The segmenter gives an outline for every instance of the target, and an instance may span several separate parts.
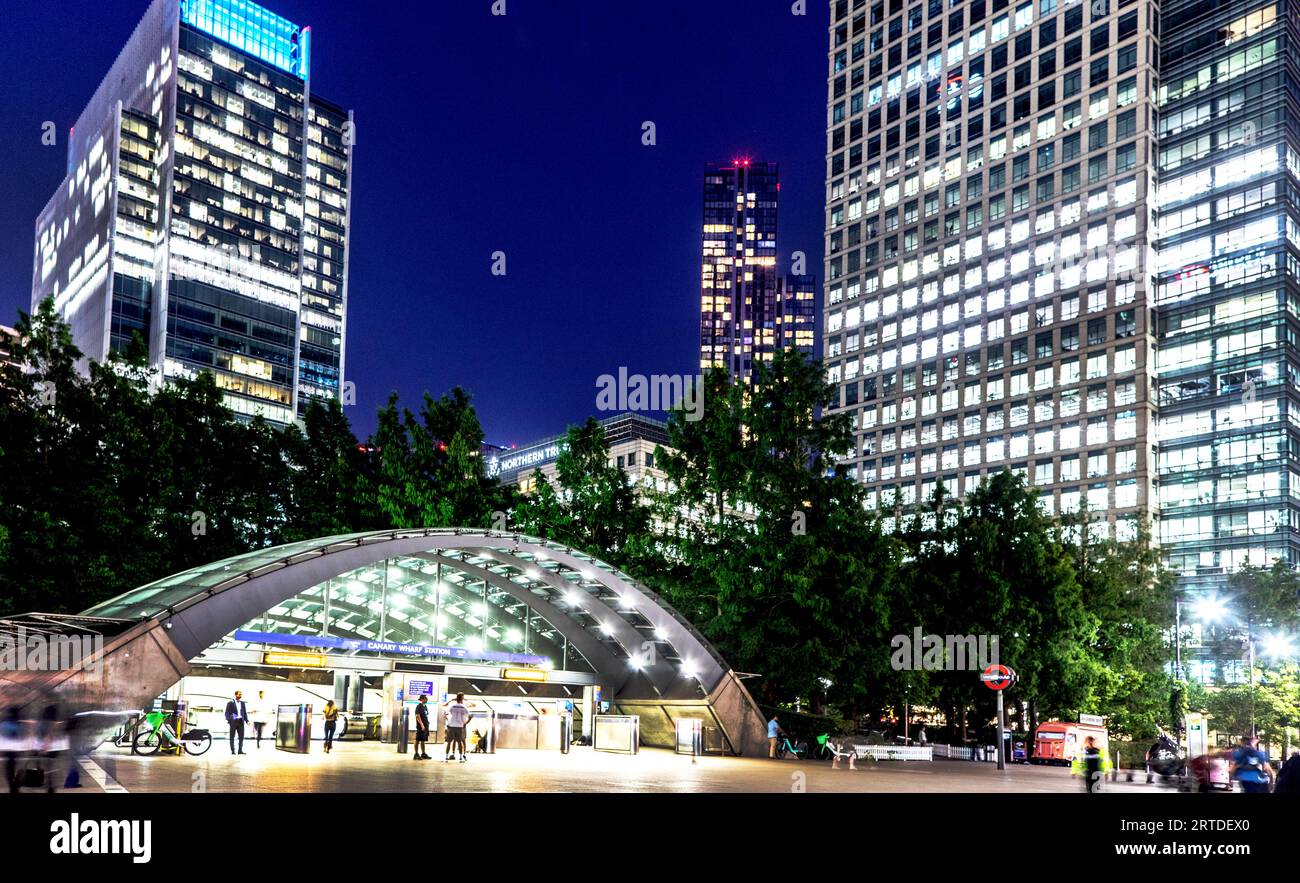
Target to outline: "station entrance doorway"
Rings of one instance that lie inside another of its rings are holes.
[[[414,741],[415,709],[421,695],[428,696],[432,744],[443,744],[446,739],[447,706],[461,693],[471,716],[465,732],[469,750],[491,753],[501,750],[561,751],[565,732],[577,744],[589,744],[591,722],[598,708],[600,689],[593,685],[535,682],[502,677],[498,678],[394,672],[384,676],[384,742],[398,742],[402,725],[406,725],[408,744]],[[529,669],[515,674],[527,678]]]

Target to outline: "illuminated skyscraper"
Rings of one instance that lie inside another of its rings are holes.
[[[1300,174],[1300,117],[1294,99],[1300,61],[1294,49],[1294,23],[1300,8],[1294,0],[1221,4],[1172,0],[1161,4],[1161,59],[1157,203],[1160,219],[1155,301],[1160,337],[1155,394],[1160,408],[1159,439],[1161,534],[1170,563],[1189,594],[1227,592],[1226,576],[1245,564],[1266,565],[1277,559],[1300,566],[1300,443],[1295,424],[1300,408],[1300,356],[1294,328],[1300,305],[1296,179]]]
[[[814,280],[810,277],[779,278],[777,266],[777,218],[779,182],[778,164],[737,160],[722,166],[708,164],[705,170],[701,316],[701,368],[725,367],[734,378],[749,382],[756,361],[769,361],[775,350],[795,346],[812,354],[815,333]]]
[[[139,335],[164,380],[211,372],[235,413],[290,423],[311,398],[334,398],[342,393],[347,293],[347,251],[353,132],[352,114],[311,92],[311,32],[247,0],[154,0],[69,135],[67,177],[37,219],[32,304],[52,295],[58,311],[71,324],[75,342],[87,358],[101,361]]]
[[[932,497],[940,482],[950,494],[965,494],[989,475],[1009,468],[1037,489],[1046,512],[1075,514],[1086,505],[1096,536],[1133,537],[1154,503],[1153,312],[1150,254],[1153,231],[1157,7],[1146,0],[971,0],[962,3],[835,0],[831,5],[827,163],[827,292],[822,333],[828,373],[858,436],[847,463],[881,507],[904,512]]]

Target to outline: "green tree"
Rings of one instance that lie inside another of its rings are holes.
[[[1176,685],[1168,671],[1170,655],[1165,637],[1172,630],[1175,574],[1163,566],[1158,548],[1153,545],[1145,527],[1133,541],[1100,540],[1091,534],[1085,517],[1068,519],[1076,541],[1067,544],[1087,608],[1097,621],[1096,636],[1090,648],[1099,664],[1090,694],[1083,702],[1079,710],[1108,717],[1112,731],[1143,740],[1155,737],[1161,728],[1180,731],[1185,714],[1173,714],[1171,700]]]

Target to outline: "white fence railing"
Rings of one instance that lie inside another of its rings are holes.
[[[902,746],[880,745],[854,745],[853,748],[858,758],[869,757],[877,761],[932,761],[934,754],[932,746]]]
[[[954,746],[943,744],[932,745],[934,757],[939,757],[960,760],[969,760],[996,762],[996,755],[993,746],[982,746],[974,747]]]

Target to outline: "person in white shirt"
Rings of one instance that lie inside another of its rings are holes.
[[[256,747],[260,749],[264,729],[269,720],[269,710],[264,691],[259,691],[257,699],[251,710],[251,717],[256,736]]]
[[[454,700],[445,704],[446,712],[446,743],[447,749],[444,758],[444,763],[448,762],[459,746],[459,762],[463,763],[467,762],[465,730],[471,715],[468,707],[465,703],[463,693],[458,693]]]

